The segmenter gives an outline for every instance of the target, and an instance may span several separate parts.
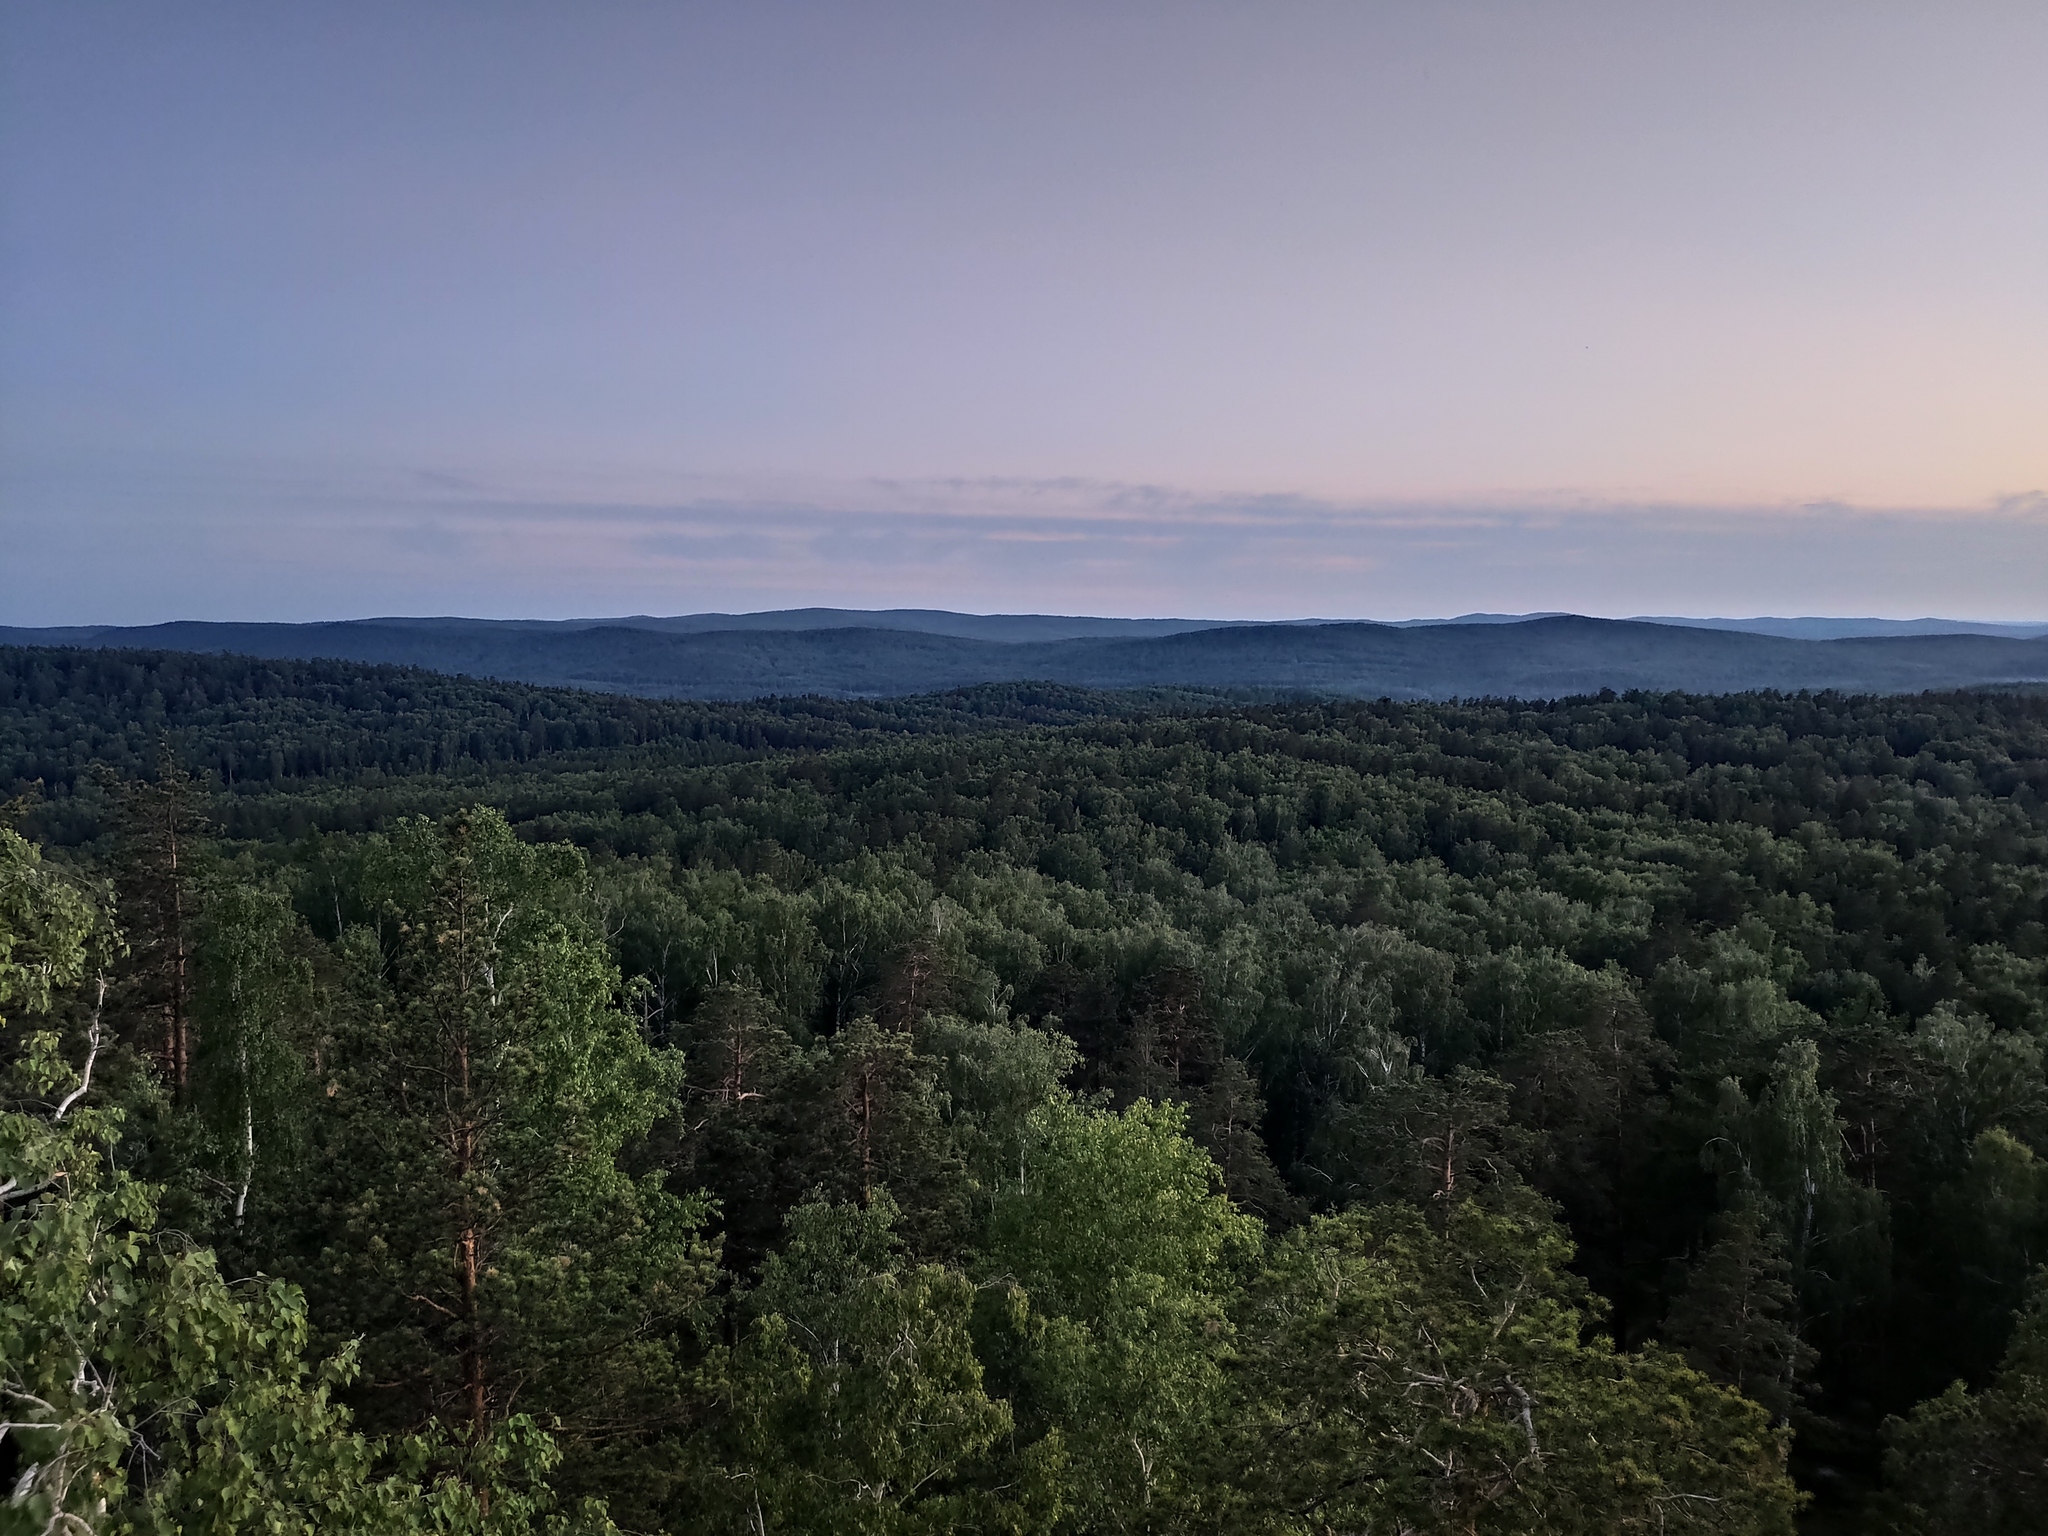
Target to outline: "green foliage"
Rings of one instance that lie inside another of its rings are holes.
[[[295,1532],[407,1529],[403,1492],[372,1477],[372,1451],[331,1395],[354,1371],[348,1350],[315,1371],[304,1360],[309,1327],[298,1291],[277,1282],[237,1291],[220,1280],[211,1254],[152,1232],[157,1208],[152,1190],[107,1163],[123,1117],[93,1096],[93,1070],[110,1046],[95,1010],[74,1067],[54,1029],[23,1035],[21,1017],[47,1014],[82,977],[104,925],[90,897],[56,878],[15,834],[0,829],[0,990],[16,1016],[2,1024],[7,1103],[0,1111],[0,1450],[13,1468],[0,1531]]]
[[[1770,1221],[1800,1287],[1818,1309],[1843,1305],[1869,1273],[1881,1270],[1885,1239],[1882,1195],[1853,1181],[1845,1167],[1842,1130],[1834,1098],[1819,1085],[1819,1052],[1812,1042],[1801,1039],[1782,1046],[1760,1095],[1751,1103],[1733,1079],[1723,1079],[1714,1135],[1702,1158],[1720,1168],[1731,1206],[1753,1202]]]
[[[1950,1357],[1959,1373],[1972,1381],[1983,1381],[2003,1354],[2015,1315],[2025,1305],[2029,1281],[2048,1259],[2048,1161],[2010,1132],[1996,1128],[1980,1133],[1958,1178],[1943,1191],[1942,1209],[1931,1234],[1951,1263],[1950,1287],[1929,1299],[1942,1310],[1934,1315],[1950,1336]]]
[[[1154,1529],[1178,1506],[1200,1502],[1194,1463],[1221,1404],[1229,1328],[1227,1308],[1241,1269],[1258,1251],[1261,1230],[1218,1193],[1218,1170],[1185,1136],[1186,1114],[1176,1106],[1140,1102],[1118,1115],[1052,1099],[1031,1113],[1017,1184],[1004,1186],[994,1206],[984,1263],[991,1278],[1016,1285],[1031,1302],[1028,1318],[1004,1319],[1005,1351],[1012,1351],[1023,1424],[1035,1435],[1061,1430],[1070,1456],[1066,1501],[1077,1529]]]
[[[1713,1241],[1692,1267],[1684,1291],[1675,1299],[1663,1332],[1693,1366],[1758,1403],[1782,1423],[1791,1416],[1798,1382],[1811,1370],[1817,1353],[1799,1337],[1797,1294],[1779,1233],[1754,1210],[1740,1206],[1716,1219]]]
[[[207,1156],[234,1228],[243,1226],[252,1187],[265,1175],[274,1180],[296,1162],[303,1123],[310,1110],[310,1087],[301,1064],[318,1004],[309,941],[285,891],[270,887],[233,883],[214,893],[201,919],[196,947],[198,1048],[193,1066],[195,1103],[205,1135]]]
[[[77,985],[84,977],[103,927],[103,917],[92,899],[46,866],[37,848],[11,829],[0,826],[0,1011],[0,1029],[6,1028],[10,1018],[47,1012],[59,992]]]
[[[1373,1204],[1402,1198],[1443,1208],[1481,1188],[1515,1181],[1515,1154],[1527,1141],[1511,1116],[1509,1085],[1486,1074],[1462,1067],[1444,1077],[1430,1077],[1415,1068],[1390,1075],[1331,1111],[1309,1153],[1314,1176],[1327,1182],[1334,1202]]]
[[[944,1126],[936,1085],[937,1063],[919,1054],[910,1035],[861,1016],[833,1034],[810,1058],[805,1081],[792,1097],[803,1106],[803,1124],[790,1139],[791,1165],[806,1185],[866,1206],[885,1193],[912,1214],[908,1224],[914,1247],[925,1255],[957,1247],[963,1231],[965,1172]]]
[[[1467,1200],[1448,1211],[1441,1233],[1410,1207],[1381,1207],[1318,1219],[1281,1240],[1241,1306],[1241,1354],[1234,1373],[1241,1414],[1227,1439],[1232,1528],[1295,1533],[1380,1529],[1422,1532],[1789,1532],[1797,1500],[1784,1471],[1786,1435],[1771,1430],[1763,1411],[1655,1349],[1627,1356],[1587,1329],[1598,1313],[1569,1269],[1570,1243],[1539,1210],[1494,1211]]]
[[[147,1190],[118,1174],[103,1175],[86,1144],[8,1112],[0,1152],[0,1182],[36,1179],[41,1185],[0,1227],[0,1387],[21,1472],[9,1503],[0,1507],[0,1530],[30,1532],[64,1528],[115,1531],[340,1531],[403,1527],[403,1499],[373,1475],[373,1453],[331,1394],[354,1373],[348,1352],[314,1372],[304,1361],[309,1332],[302,1299],[281,1281],[241,1293],[221,1281],[210,1254],[146,1235],[155,1213]]]
[[[270,1240],[278,1261],[300,1277],[332,1337],[361,1336],[366,1383],[355,1399],[372,1423],[408,1430],[437,1420],[480,1442],[519,1405],[562,1426],[569,1485],[583,1487],[617,1450],[670,1434],[685,1416],[681,1396],[695,1312],[712,1279],[701,1203],[669,1193],[659,1171],[633,1178],[618,1161],[678,1090],[681,1062],[649,1047],[617,1005],[619,979],[601,944],[567,917],[581,866],[572,853],[523,846],[495,815],[480,813],[441,824],[409,823],[375,852],[371,876],[382,899],[380,930],[351,931],[322,1114],[302,1189]]]
[[[843,701],[814,697],[731,704],[686,704],[442,675],[413,667],[249,656],[0,646],[0,786],[41,786],[56,803],[30,811],[35,820],[75,835],[92,836],[103,804],[91,781],[96,766],[131,775],[155,768],[168,738],[183,769],[213,777],[229,791],[261,792],[296,783],[341,780],[375,787],[400,776],[429,773],[474,780],[537,763],[565,766],[646,753],[670,763],[723,763],[913,734],[974,732],[1008,724],[1062,722],[1127,711],[1137,701],[1049,685],[990,685],[938,700]]]
[[[1959,1012],[1952,1003],[1945,1003],[1919,1024],[1910,1041],[1926,1078],[1926,1105],[1919,1121],[1931,1160],[1958,1162],[1982,1132],[1994,1129],[2038,1136],[2048,1125],[2048,1084],[2044,1082],[2041,1044],[2028,1035],[1996,1028],[1982,1017]]]
[[[210,1242],[219,1271],[299,1280],[317,1348],[365,1367],[324,1399],[363,1416],[368,1471],[411,1520],[532,1527],[614,1516],[632,1530],[744,1527],[754,1511],[786,1527],[1043,1529],[1434,1528],[1783,1528],[1782,1420],[1816,1489],[1845,1507],[1878,1473],[1877,1425],[1963,1376],[1979,1412],[2045,1240],[2043,1035],[2048,1003],[2048,703],[2033,697],[1618,699],[1452,705],[1171,702],[1014,690],[892,705],[655,706],[405,674],[219,659],[48,661],[1,669],[0,749],[62,767],[0,854],[0,1004],[15,1111],[44,1126],[66,1095],[106,1189],[161,1184],[159,1217],[96,1228],[153,1274]],[[1913,1487],[1981,1486],[1970,1431],[1913,1440]],[[164,843],[118,831],[186,795],[173,888]],[[149,769],[166,732],[193,785],[159,762],[145,788],[100,783],[93,757]],[[125,955],[87,896],[102,881],[128,895]],[[1472,1397],[1422,1383],[1440,1345]],[[182,994],[186,1051],[162,1025]]]
[[[1015,1476],[1000,1476],[999,1452],[1015,1428],[1008,1405],[987,1395],[971,1332],[976,1287],[957,1269],[909,1263],[891,1229],[897,1212],[885,1193],[867,1207],[809,1202],[791,1213],[787,1244],[767,1262],[759,1284],[746,1300],[747,1333],[727,1362],[723,1392],[730,1405],[721,1462],[698,1483],[708,1505],[695,1522],[711,1529],[889,1536],[969,1530],[1045,1530],[1057,1513],[1058,1432],[1016,1456]]]
[[[1901,1529],[1922,1536],[2024,1536],[2041,1530],[2043,1509],[2048,1507],[2048,1269],[2038,1273],[1997,1376],[1983,1392],[1972,1393],[1959,1381],[1907,1417],[1887,1422],[1886,1480],[1899,1501],[1896,1514]]]
[[[1035,1141],[1033,1113],[1062,1097],[1065,1084],[1079,1062],[1079,1053],[1067,1036],[1014,1021],[979,1023],[948,1015],[928,1015],[918,1031],[919,1046],[929,1059],[943,1064],[939,1085],[951,1135],[986,1202],[1003,1190],[1023,1188],[1027,1161]]]

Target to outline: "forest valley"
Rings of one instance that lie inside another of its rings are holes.
[[[1422,706],[992,688],[900,704],[653,704],[324,663],[15,650],[1,655],[0,999],[0,1533],[719,1532],[1778,1533],[1800,1529],[1995,1536],[2048,1529],[2048,697],[1628,696]]]

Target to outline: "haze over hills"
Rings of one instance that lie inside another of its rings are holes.
[[[343,626],[447,633],[558,632],[619,628],[678,634],[736,631],[799,631],[860,628],[933,634],[1005,643],[1091,638],[1138,638],[1233,627],[1314,626],[1368,622],[1394,628],[1513,624],[1575,616],[1556,609],[1519,614],[1484,612],[1378,621],[1313,617],[1274,621],[1176,617],[1148,618],[1034,614],[976,614],[930,609],[855,609],[813,607],[738,613],[710,612],[670,616],[634,615],[561,619],[485,619],[454,616],[388,616],[294,624],[249,624],[188,621],[150,626],[78,625],[31,628],[0,627],[0,641],[19,644],[112,644],[159,633],[182,637],[234,630],[324,630]],[[2048,622],[2000,623],[1932,617],[1904,620],[1863,617],[1758,617],[1746,618],[1639,615],[1628,622],[1753,633],[1800,639],[1831,639],[1912,635],[1969,634],[2022,639],[2048,637]]]
[[[367,624],[444,626],[460,629],[483,625],[518,629],[567,631],[618,627],[674,634],[738,631],[800,631],[863,628],[931,634],[1004,643],[1091,638],[1154,636],[1232,625],[1243,621],[1177,618],[1144,619],[1037,614],[985,615],[923,609],[860,610],[817,607],[732,614],[714,612],[672,616],[641,615],[564,620],[374,619],[359,621]]]
[[[1975,635],[2022,639],[2048,637],[2048,623],[1996,623],[1927,617],[1905,621],[1863,617],[1760,617],[1744,619],[1641,616],[1644,622],[1684,627],[1729,630],[1791,638],[1816,640],[1921,635]]]
[[[857,697],[903,696],[991,682],[1048,681],[1106,688],[1165,686],[1303,691],[1365,697],[1560,696],[1611,688],[1719,692],[1758,689],[1887,692],[2048,681],[2048,626],[2011,627],[2019,633],[1895,631],[1824,638],[1757,632],[1734,624],[1857,626],[1886,620],[1650,621],[1486,615],[1399,624],[1307,620],[1281,624],[894,611],[811,609],[781,613],[558,621],[387,618],[319,624],[172,623],[154,626],[0,630],[0,643],[247,654],[262,657],[409,664],[449,673],[657,697],[728,698],[799,694]]]

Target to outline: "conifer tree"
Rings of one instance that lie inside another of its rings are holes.
[[[1714,1240],[1691,1269],[1685,1289],[1672,1306],[1663,1333],[1695,1367],[1762,1405],[1781,1423],[1791,1416],[1800,1382],[1813,1365],[1817,1353],[1799,1337],[1796,1291],[1778,1232],[1753,1209],[1740,1207],[1719,1217]]]
[[[686,1063],[680,1103],[681,1137],[674,1159],[678,1177],[688,1186],[701,1186],[718,1201],[726,1234],[726,1261],[744,1271],[757,1266],[781,1231],[787,1204],[785,1157],[791,1132],[785,1121],[789,1097],[805,1066],[803,1057],[758,990],[726,983],[712,990],[677,1032]]]
[[[361,1336],[365,1377],[355,1396],[375,1424],[407,1428],[438,1422],[480,1445],[518,1408],[560,1422],[569,1487],[588,1487],[600,1468],[682,1423],[691,1319],[712,1278],[703,1205],[667,1192],[659,1172],[632,1179],[618,1161],[680,1087],[681,1061],[650,1048],[618,1005],[619,979],[600,943],[568,918],[582,865],[572,850],[523,846],[494,812],[403,824],[373,860],[383,933],[353,929],[345,942],[346,983],[306,1208],[324,1242],[297,1266],[329,1337]]]
[[[1296,1203],[1267,1151],[1262,1134],[1266,1108],[1263,1094],[1243,1062],[1225,1052],[1220,1034],[1208,1010],[1199,977],[1183,967],[1171,967],[1149,980],[1143,999],[1124,1026],[1110,1076],[1116,1102],[1143,1100],[1187,1105],[1189,1135],[1215,1159],[1230,1198],[1264,1218],[1280,1221],[1295,1210]]]
[[[813,1054],[786,1108],[792,1126],[787,1174],[830,1198],[865,1207],[886,1191],[903,1214],[902,1230],[913,1251],[923,1256],[949,1251],[960,1242],[966,1217],[966,1170],[944,1125],[937,1089],[938,1064],[920,1055],[910,1032],[880,1027],[864,1015],[840,1030]]]
[[[1658,1133],[1670,1108],[1661,1086],[1674,1059],[1617,969],[1608,969],[1578,996],[1557,1000],[1582,1011],[1571,1027],[1545,1031],[1524,1041],[1506,1060],[1504,1075],[1513,1083],[1515,1120],[1531,1132],[1529,1174],[1533,1185],[1562,1206],[1579,1249],[1584,1271],[1611,1300],[1617,1341],[1630,1343],[1657,1309],[1656,1267],[1675,1242],[1667,1167],[1660,1167]]]
[[[1508,1085],[1491,1075],[1462,1067],[1443,1077],[1427,1076],[1417,1067],[1365,1088],[1355,1101],[1333,1107],[1310,1150],[1306,1172],[1331,1202],[1371,1204],[1406,1199],[1441,1213],[1479,1188],[1515,1182],[1517,1159],[1526,1155],[1529,1135],[1512,1120]]]
[[[2007,1347],[2012,1319],[2024,1303],[2032,1276],[2048,1259],[2048,1161],[2010,1132],[1996,1128],[1978,1134],[1961,1177],[1941,1190],[1941,1217],[1930,1233],[1942,1254],[1952,1261],[1944,1277],[1951,1283],[1935,1298],[1949,1313],[1941,1328],[1942,1339],[1959,1373],[1975,1381],[1987,1377]]]
[[[1189,1136],[1216,1161],[1226,1193],[1235,1204],[1277,1227],[1300,1218],[1301,1204],[1274,1164],[1263,1139],[1267,1103],[1248,1067],[1234,1056],[1222,1056],[1212,1070],[1206,1083],[1189,1098]]]
[[[112,802],[118,913],[129,950],[115,1007],[128,1021],[135,1046],[151,1055],[175,1104],[189,1101],[196,1050],[193,1001],[195,988],[194,949],[210,855],[200,782],[185,769],[166,738],[159,745],[154,779],[105,780]]]

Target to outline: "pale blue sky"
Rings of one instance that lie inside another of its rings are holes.
[[[2048,7],[2025,3],[1063,4],[104,4],[13,0],[0,27],[0,623],[333,617],[384,611],[557,615],[823,604],[1257,616],[1522,610],[2048,615]]]

